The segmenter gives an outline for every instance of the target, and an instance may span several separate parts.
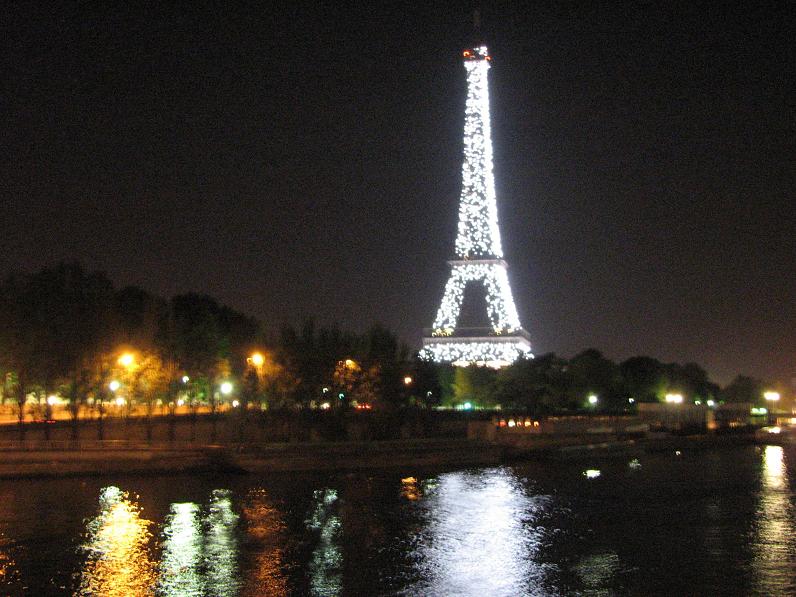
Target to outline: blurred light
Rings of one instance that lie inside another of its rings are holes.
[[[47,405],[52,406],[56,404],[60,401],[58,397],[54,395],[51,395],[47,397]]]
[[[177,404],[177,406],[181,406],[180,407],[184,405],[184,400],[182,399],[178,399]]]
[[[670,393],[671,394],[666,394],[665,399],[667,403],[670,403],[679,404],[683,402],[683,398],[682,394]]]
[[[183,377],[182,375],[182,381],[185,385],[186,384],[190,381],[190,379],[188,375],[184,375]]]
[[[771,434],[777,434],[781,433],[781,429],[779,426],[776,426],[772,427],[766,428],[767,432]]]
[[[322,390],[323,393],[325,394],[329,392],[329,388],[328,387],[324,387]]]
[[[675,451],[675,455],[677,456],[681,456],[682,452],[680,450],[676,450],[678,451]]]
[[[472,408],[472,404],[469,402],[465,402],[463,405],[463,409],[466,410],[471,410]]]
[[[516,423],[514,419],[509,419],[508,423],[508,427],[515,427]]]
[[[700,405],[702,404],[701,400],[695,400],[694,404],[696,405]]]
[[[597,404],[598,400],[598,396],[594,394],[592,394],[588,396],[588,400],[589,404],[593,405]]]
[[[131,353],[124,353],[119,357],[118,362],[121,365],[125,367],[129,367],[133,365],[134,361],[134,355]]]
[[[125,403],[126,402],[124,398],[122,397],[117,397],[114,402],[118,406],[123,406]]]
[[[236,399],[237,400],[233,400],[232,403],[233,408],[237,408],[239,405],[240,404],[238,400]]]
[[[346,368],[352,369],[356,366],[356,362],[354,360],[350,359],[346,359],[344,363]]]
[[[601,471],[599,470],[593,469],[589,469],[583,472],[583,474],[589,479],[597,478],[601,475]]]
[[[320,408],[324,410],[328,410],[330,407],[331,406],[329,402],[325,402],[320,405]]]
[[[116,392],[120,387],[120,382],[116,380],[112,380],[109,384],[109,388],[112,392]]]
[[[779,400],[780,400],[780,394],[779,392],[771,391],[768,391],[764,392],[764,399],[770,401],[775,402]]]
[[[341,392],[338,395],[339,400],[343,400],[345,398],[345,394]]]
[[[223,382],[220,386],[220,390],[223,395],[228,395],[232,393],[233,387],[231,382],[225,381],[227,382]]]
[[[411,385],[413,380],[411,376],[405,376],[403,380],[404,384],[408,386],[409,385]]]
[[[708,400],[707,401],[707,406],[711,407],[715,406],[715,401],[711,399],[710,399]]]
[[[258,352],[254,352],[249,359],[254,366],[259,367],[263,365],[265,360],[263,355]]]
[[[631,404],[635,403],[635,399],[631,397],[631,398],[628,399],[628,402]]]
[[[752,407],[750,411],[752,415],[763,415],[767,414],[768,410],[764,407]]]

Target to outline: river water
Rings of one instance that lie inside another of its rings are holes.
[[[165,595],[455,595],[468,596],[685,594],[690,595],[796,595],[796,449],[775,446],[743,447],[691,452],[685,444],[681,451],[622,458],[536,463],[505,467],[433,472],[410,470],[327,475],[299,473],[257,477],[127,477],[1,482],[0,487],[0,594]]]

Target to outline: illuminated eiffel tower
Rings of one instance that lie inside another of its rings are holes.
[[[452,269],[433,325],[424,338],[420,358],[462,366],[474,364],[500,368],[522,357],[532,358],[529,336],[521,326],[512,295],[501,245],[493,172],[493,159],[489,108],[488,73],[491,58],[485,45],[463,50],[468,90],[465,110],[463,178],[459,208],[458,231],[455,243],[455,259],[449,262]],[[481,284],[485,289],[489,327],[463,328],[457,326],[467,284]]]

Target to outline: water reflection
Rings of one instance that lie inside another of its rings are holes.
[[[536,560],[542,533],[536,520],[547,499],[540,496],[528,497],[517,479],[507,469],[488,469],[477,473],[455,472],[439,476],[435,484],[424,485],[425,498],[419,503],[425,509],[428,527],[419,547],[421,586],[412,588],[407,594],[516,596],[544,594],[545,570]]]
[[[337,491],[333,489],[316,490],[313,495],[313,510],[307,522],[307,528],[317,534],[317,542],[309,563],[310,590],[312,595],[322,597],[331,597],[339,594],[342,586],[342,567],[343,559],[340,544],[341,522],[336,510],[338,498]]]
[[[231,493],[227,490],[215,490],[212,492],[205,523],[206,531],[204,561],[207,577],[208,586],[212,588],[213,595],[222,596],[235,595],[239,587],[237,572],[238,549],[234,531],[239,517],[232,510]]]
[[[140,508],[127,494],[115,486],[104,488],[100,495],[99,514],[88,523],[87,541],[83,546],[86,556],[78,594],[85,595],[135,596],[151,594],[156,577],[155,564],[149,551],[151,522],[140,517]]]
[[[775,594],[783,594],[796,589],[796,581],[792,572],[796,566],[796,526],[783,447],[770,445],[764,448],[762,463],[763,467],[761,489],[756,517],[756,531],[753,546],[756,588],[760,593]]]
[[[0,534],[0,587],[12,587],[19,579],[19,572],[11,551],[11,542],[5,537]]]
[[[198,505],[191,503],[177,503],[171,505],[171,511],[167,519],[163,533],[163,551],[160,569],[159,593],[165,595],[182,595],[191,596],[203,594],[203,581],[200,568],[202,561],[202,540]]]
[[[249,582],[243,593],[247,595],[266,595],[277,597],[288,594],[287,581],[283,572],[284,558],[285,525],[282,521],[281,513],[273,505],[266,491],[262,489],[256,489],[248,493],[243,510],[243,516],[247,524],[247,534],[256,550],[254,557],[254,569],[249,576]]]
[[[614,552],[607,552],[605,553],[593,554],[583,559],[576,565],[574,570],[580,582],[585,589],[584,594],[594,596],[611,595],[612,591],[608,587],[613,577],[619,572],[621,563],[618,555]]]

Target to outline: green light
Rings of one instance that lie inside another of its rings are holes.
[[[463,405],[463,409],[466,410],[471,410],[472,408],[472,404],[469,402],[465,402]]]
[[[341,392],[341,393],[338,394],[338,398],[341,400],[343,400],[345,398],[345,394]]]

